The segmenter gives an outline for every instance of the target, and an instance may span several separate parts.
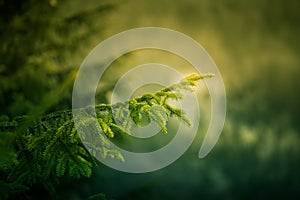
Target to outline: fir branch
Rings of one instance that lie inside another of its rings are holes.
[[[25,116],[17,118],[11,122],[0,122],[0,137],[9,134],[14,135],[14,154],[16,158],[10,163],[11,170],[7,171],[7,164],[5,170],[0,164],[0,172],[7,172],[7,182],[29,185],[37,183],[43,184],[46,189],[53,190],[53,185],[46,180],[51,179],[53,182],[66,174],[78,178],[82,176],[88,177],[91,175],[93,166],[97,165],[95,158],[99,154],[105,158],[119,159],[123,163],[124,159],[120,153],[111,147],[108,138],[114,138],[116,134],[123,134],[130,135],[131,126],[134,123],[139,126],[145,126],[153,120],[162,131],[162,133],[167,134],[167,123],[169,118],[175,116],[182,120],[190,127],[191,123],[183,110],[170,105],[169,100],[178,100],[184,98],[183,91],[193,91],[197,81],[214,75],[210,74],[192,74],[179,82],[164,88],[152,94],[145,94],[127,101],[114,104],[100,104],[95,106],[95,112],[97,116],[97,120],[91,115],[91,107],[83,108],[79,109],[85,117],[79,121],[79,126],[88,127],[91,131],[90,135],[83,135],[85,141],[81,141],[75,127],[73,116],[71,110],[58,111],[44,116],[37,120],[33,120]],[[17,135],[18,127],[22,126],[22,121],[26,121],[27,127],[21,129],[22,133]],[[99,126],[94,125],[98,122],[102,130],[98,130]],[[98,133],[103,132],[107,137]]]

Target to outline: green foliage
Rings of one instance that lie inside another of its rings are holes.
[[[106,12],[111,10],[113,6],[107,2],[103,1],[94,2],[93,7],[89,7],[79,2],[67,0],[62,1],[44,0],[28,0],[24,1],[16,0],[8,1],[0,1],[0,33],[0,102],[1,108],[0,115],[5,114],[12,118],[17,115],[32,114],[36,114],[36,106],[40,104],[42,97],[46,96],[61,85],[66,79],[66,74],[78,67],[86,54],[95,46],[94,37],[99,37],[99,33],[103,32],[104,21]],[[52,108],[52,111],[69,108],[69,103],[71,91],[69,86],[60,97],[54,100],[59,100],[59,104],[55,104],[57,108]],[[54,105],[47,101],[49,107]],[[98,43],[99,38],[96,38]]]
[[[44,0],[28,0],[24,1],[16,0],[5,0],[0,2],[0,96],[0,199],[5,199],[18,192],[22,192],[37,185],[43,190],[54,191],[55,184],[65,176],[69,175],[73,177],[90,176],[95,161],[80,142],[73,126],[70,113],[66,111],[58,112],[42,117],[47,112],[52,112],[56,110],[64,110],[70,108],[71,89],[76,73],[76,69],[84,57],[98,41],[104,26],[106,11],[110,11],[113,6],[105,1],[89,3],[84,3],[67,0],[62,1]],[[24,117],[25,113],[31,117]]]
[[[187,77],[180,82],[165,88],[153,94],[145,94],[125,102],[120,102],[113,105],[107,104],[102,104],[95,106],[97,119],[92,117],[91,107],[79,108],[80,116],[78,120],[79,128],[84,127],[90,131],[90,135],[83,135],[83,144],[80,138],[75,127],[72,111],[68,110],[58,111],[44,116],[38,119],[26,116],[21,116],[16,118],[10,122],[1,122],[0,127],[0,132],[2,140],[7,142],[7,149],[1,152],[4,159],[1,159],[0,168],[1,175],[4,177],[5,182],[1,181],[9,188],[18,188],[36,184],[42,185],[47,190],[51,192],[55,192],[55,184],[59,182],[59,178],[66,175],[77,178],[84,177],[90,177],[92,173],[92,168],[98,164],[95,158],[99,152],[102,157],[112,159],[118,159],[124,163],[124,159],[119,152],[111,148],[108,140],[118,134],[123,134],[130,135],[131,125],[134,123],[139,126],[144,126],[152,121],[156,123],[163,133],[167,134],[167,129],[166,125],[169,117],[175,116],[185,121],[189,126],[191,123],[185,115],[184,111],[171,105],[168,101],[170,99],[180,99],[184,97],[182,92],[186,90],[191,92],[197,81],[212,75],[198,75],[194,74]],[[101,126],[94,126],[97,122]]]

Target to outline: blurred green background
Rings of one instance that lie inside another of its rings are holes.
[[[58,187],[58,192],[66,199],[80,199],[96,193],[105,193],[108,199],[300,199],[300,123],[299,118],[300,108],[299,103],[300,93],[299,86],[300,64],[300,17],[299,12],[300,2],[295,0],[258,0],[248,1],[218,0],[214,1],[204,0],[188,0],[184,1],[154,0],[103,1],[91,0],[81,1],[63,0],[29,0],[25,1],[11,0],[0,0],[0,107],[0,122],[22,115],[41,115],[57,110],[71,108],[71,96],[74,74],[79,68],[82,61],[97,44],[112,35],[132,28],[148,26],[157,26],[177,30],[193,38],[205,48],[217,65],[223,77],[227,94],[227,117],[223,132],[216,146],[206,158],[199,160],[197,154],[209,121],[209,101],[207,92],[204,86],[200,86],[200,105],[203,110],[199,133],[192,146],[180,159],[162,170],[145,174],[129,174],[113,170],[105,166],[98,166],[91,178],[72,182],[66,177]],[[119,58],[109,69],[104,77],[104,83],[98,87],[97,102],[106,103],[116,80],[125,72],[136,65],[153,61],[166,64],[186,73],[191,68],[184,60],[165,52],[142,50]]]

